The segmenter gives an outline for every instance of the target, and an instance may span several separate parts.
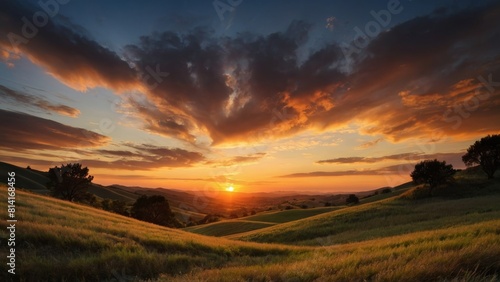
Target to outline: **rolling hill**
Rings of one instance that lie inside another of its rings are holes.
[[[200,235],[150,224],[100,210],[25,191],[18,190],[16,197],[17,236],[16,240],[17,274],[26,281],[103,281],[155,279],[159,281],[411,281],[459,280],[476,281],[497,281],[500,276],[500,185],[499,179],[483,180],[460,176],[457,180],[458,192],[443,196],[411,201],[407,196],[419,188],[415,186],[404,194],[365,204],[330,211],[309,217],[282,223],[268,223],[269,227],[243,233],[242,241]],[[0,216],[7,217],[6,187],[2,186],[0,197]],[[12,277],[7,275],[6,264],[1,264],[1,281],[10,281]],[[260,219],[282,221],[277,214],[260,215]],[[0,236],[1,241],[5,242],[7,235],[4,231]],[[2,220],[0,228],[6,229],[7,223]],[[234,220],[240,227],[244,220]],[[265,244],[244,241],[257,241]]]
[[[231,220],[226,220],[208,224],[184,228],[184,230],[194,233],[212,236],[228,236],[260,229],[276,225],[278,223],[288,222],[332,211],[343,207],[326,207],[322,208],[302,209],[297,209],[281,211],[267,212],[243,218]]]

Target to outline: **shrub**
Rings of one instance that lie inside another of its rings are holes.
[[[415,184],[429,184],[429,195],[431,195],[434,188],[441,184],[445,183],[450,180],[455,172],[452,165],[448,164],[444,161],[441,162],[435,159],[436,160],[426,160],[419,163],[415,165],[414,171],[410,174]]]
[[[359,203],[359,199],[355,194],[351,194],[347,197],[346,202],[348,204],[357,204]]]
[[[159,195],[155,195],[149,196],[144,195],[139,197],[133,205],[131,210],[131,214],[134,218],[148,222],[154,223],[160,225],[172,227],[179,227],[180,223],[175,219],[175,215],[171,210],[168,202],[164,196]],[[111,207],[114,205],[112,203]]]
[[[379,193],[384,194],[390,193],[393,191],[389,188],[386,188],[384,189]]]

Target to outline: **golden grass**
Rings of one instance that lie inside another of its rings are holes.
[[[19,276],[27,281],[63,280],[72,281],[95,281],[113,278],[113,271],[120,273],[123,269],[130,277],[141,278],[153,278],[162,273],[182,274],[194,267],[217,267],[241,259],[245,261],[258,259],[262,257],[286,257],[292,252],[300,252],[304,250],[296,248],[240,242],[188,233],[184,231],[158,226],[96,209],[52,198],[17,190],[16,195],[16,212],[17,224],[16,251]],[[0,216],[6,219],[6,186],[0,196]],[[7,274],[6,264],[1,265],[2,276]],[[0,226],[4,231],[8,223],[2,220]],[[0,239],[5,242],[7,234],[2,231]]]
[[[228,267],[201,271],[178,277],[164,276],[159,281],[367,281],[423,281],[465,279],[469,280],[473,278],[496,281],[500,264],[500,220],[493,220],[473,225],[417,233],[336,246],[317,248],[312,251],[299,255],[300,260],[292,262],[281,262],[262,265]]]
[[[494,281],[499,279],[500,264],[500,195],[493,190],[492,194],[458,199],[429,199],[418,201],[392,199],[344,209],[263,229],[248,237],[291,244],[316,245],[316,247],[253,243],[199,235],[146,223],[104,211],[23,191],[17,191],[17,243],[16,250],[18,277],[22,281],[105,281],[150,279],[164,281],[400,281],[459,280]],[[0,216],[6,219],[6,186],[0,196]],[[6,265],[2,263],[0,281],[8,281]],[[8,234],[1,232],[0,238],[3,243]],[[2,221],[0,227],[5,230],[7,223]]]

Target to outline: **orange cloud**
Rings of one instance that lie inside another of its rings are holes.
[[[498,132],[500,125],[496,122],[500,117],[500,102],[498,86],[494,82],[500,78],[500,65],[498,61],[500,18],[495,16],[500,10],[500,3],[490,3],[476,8],[425,15],[399,24],[379,34],[356,57],[346,58],[341,47],[335,43],[327,44],[301,57],[304,46],[308,46],[311,24],[294,20],[285,30],[262,36],[243,33],[232,37],[216,38],[213,34],[203,30],[184,34],[168,31],[142,36],[136,43],[125,46],[121,55],[104,47],[70,25],[52,21],[27,44],[19,44],[20,52],[64,83],[81,91],[100,86],[118,91],[139,90],[146,94],[145,101],[130,103],[147,131],[195,143],[197,136],[204,135],[216,145],[237,142],[249,142],[287,137],[309,130],[321,131],[338,129],[353,123],[362,124],[361,133],[378,136],[392,142],[438,135],[460,138]],[[0,31],[18,30],[23,22],[15,15],[31,12],[15,1],[9,1],[7,5],[11,13],[0,11]],[[156,73],[157,79],[149,81],[139,78],[147,68]],[[10,42],[0,37],[0,46],[9,50]]]

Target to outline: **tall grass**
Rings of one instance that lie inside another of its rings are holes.
[[[195,267],[202,268],[214,268],[223,266],[230,262],[259,260],[263,258],[270,260],[279,260],[304,250],[296,248],[230,241],[224,239],[202,236],[151,224],[88,207],[22,191],[17,191],[16,212],[17,221],[16,253],[18,278],[25,281],[97,281],[115,278],[115,273],[123,273],[136,279],[147,279],[156,277],[162,273],[180,275]],[[6,187],[1,187],[5,193],[0,193],[0,216],[6,219]],[[9,279],[6,264],[2,262],[0,280]],[[5,243],[7,234],[2,231],[0,239]],[[0,227],[5,230],[7,223],[2,220]]]
[[[496,281],[500,278],[498,274],[500,270],[500,220],[493,220],[476,224],[433,231],[418,232],[411,234],[361,242],[320,248],[298,255],[299,260],[279,262],[262,265],[238,266],[199,271],[178,277],[164,275],[160,281],[435,281],[456,280]]]
[[[497,182],[489,182],[467,197],[436,198],[413,201],[395,198],[343,209],[246,233],[244,240],[280,243],[276,244],[263,244],[203,236],[147,223],[92,208],[22,191],[17,192],[16,212],[17,222],[16,254],[18,278],[22,281],[115,281],[119,280],[202,281],[416,281],[441,280],[498,280],[500,270],[500,195]],[[6,186],[0,194],[0,216],[6,219]],[[0,281],[9,281],[6,263],[0,266]],[[5,243],[7,233],[1,232],[0,241]],[[5,230],[7,223],[1,220],[0,227]],[[3,258],[5,248],[0,248]]]
[[[474,187],[467,192],[459,191],[468,197],[459,197],[456,193],[449,197],[442,197],[428,198],[416,201],[399,198],[392,198],[372,203],[350,207],[305,219],[278,225],[232,237],[247,241],[301,245],[339,244],[367,240],[416,232],[470,224],[500,218],[500,183],[497,179],[487,182],[483,180],[482,188]]]

